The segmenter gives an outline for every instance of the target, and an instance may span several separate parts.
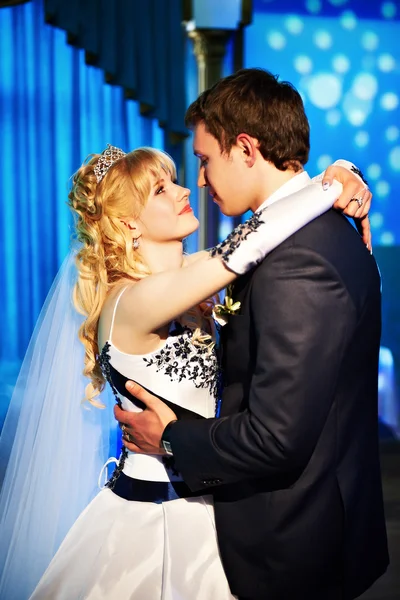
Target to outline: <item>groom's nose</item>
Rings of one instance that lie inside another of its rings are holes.
[[[204,167],[200,167],[198,175],[198,178],[197,183],[198,187],[205,187],[208,185],[207,182],[205,174],[205,169]]]

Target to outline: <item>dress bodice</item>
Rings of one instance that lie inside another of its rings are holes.
[[[123,409],[132,412],[143,410],[138,404],[133,401],[123,386],[126,379],[134,380],[154,394],[166,400],[174,410],[185,409],[206,418],[215,416],[216,404],[218,397],[218,363],[215,350],[192,340],[193,334],[191,330],[178,324],[160,348],[148,354],[138,355],[124,353],[113,344],[111,339],[105,343],[100,356],[100,362],[104,375],[112,388],[116,399]],[[161,456],[147,456],[129,452],[123,467],[124,473],[131,477],[153,481],[179,480],[181,477],[165,466]]]

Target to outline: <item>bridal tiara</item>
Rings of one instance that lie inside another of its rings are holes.
[[[101,154],[94,168],[94,173],[96,178],[98,184],[104,177],[112,165],[118,160],[126,155],[124,151],[114,146],[107,144],[106,148]]]

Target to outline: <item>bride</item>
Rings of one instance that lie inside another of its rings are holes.
[[[55,283],[26,357],[6,422],[2,456],[15,436],[0,498],[1,518],[0,528],[2,573],[0,584],[0,598],[32,599],[123,599],[144,600],[173,599],[228,600],[232,597],[218,554],[211,497],[192,495],[172,463],[164,454],[145,456],[123,450],[119,462],[105,487],[93,499],[94,477],[107,453],[112,431],[112,417],[101,409],[106,380],[117,403],[126,410],[143,410],[125,388],[125,381],[133,379],[169,403],[179,418],[200,418],[214,416],[218,398],[218,365],[215,349],[215,329],[212,315],[213,295],[237,278],[217,249],[184,257],[182,240],[196,230],[199,224],[190,206],[190,192],[176,183],[175,167],[168,154],[144,147],[127,154],[110,145],[101,155],[93,155],[74,176],[68,203],[77,218],[76,282],[73,253]],[[330,208],[341,192],[336,181],[326,192],[318,182],[300,197],[289,197],[252,217],[233,233],[244,239],[232,254],[244,273],[291,234]],[[83,374],[90,382],[84,391],[78,373],[81,368],[74,341],[78,324],[69,303],[69,289],[74,282],[74,306],[84,317],[79,324],[79,338],[84,347]],[[82,512],[56,552],[64,534],[83,508]],[[83,395],[90,411],[79,406]],[[282,211],[293,217],[283,222]]]

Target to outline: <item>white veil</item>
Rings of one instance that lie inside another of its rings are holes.
[[[98,491],[97,484],[99,473],[110,452],[115,453],[117,429],[112,413],[113,401],[111,393],[104,393],[101,398],[107,409],[98,409],[82,403],[87,379],[82,376],[84,352],[76,334],[83,318],[75,310],[72,304],[72,290],[76,277],[75,254],[73,250],[63,263],[44,304],[22,365],[0,438],[0,599],[27,600],[73,522]]]

